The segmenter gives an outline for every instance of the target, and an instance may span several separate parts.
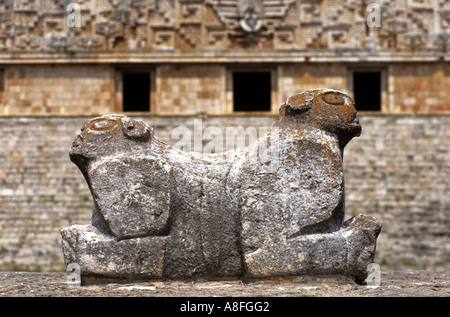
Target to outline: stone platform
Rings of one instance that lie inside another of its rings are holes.
[[[201,282],[157,281],[125,284],[113,283],[100,285],[78,286],[70,286],[66,285],[69,273],[0,272],[0,297],[187,297],[191,298],[200,297],[239,297],[264,298],[287,297],[291,298],[308,297],[450,297],[450,274],[442,272],[412,271],[381,271],[381,285],[377,287],[360,285],[344,280],[301,278],[255,281],[245,284],[240,281],[215,281]]]

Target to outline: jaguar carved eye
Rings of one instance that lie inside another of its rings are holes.
[[[326,103],[334,105],[341,105],[345,104],[345,100],[340,94],[334,93],[328,93],[330,94],[325,94],[323,97],[323,99]]]
[[[114,127],[114,122],[113,122],[109,120],[103,120],[95,122],[92,126],[91,129],[95,131],[104,131],[109,130]]]

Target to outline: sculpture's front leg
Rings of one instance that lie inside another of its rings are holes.
[[[139,237],[154,236],[163,236],[168,234],[170,223],[169,219],[170,213],[170,168],[157,158],[151,155],[138,153],[104,158],[89,168],[88,179],[95,204],[96,211],[101,214],[102,225],[108,228],[113,236],[120,240]]]
[[[349,268],[357,281],[363,281],[367,276],[367,266],[374,260],[377,238],[381,230],[381,224],[379,220],[371,216],[364,215],[360,215],[356,216],[345,222],[342,231],[343,235],[346,239],[348,250],[348,262]]]
[[[287,238],[267,239],[263,245],[257,249],[243,254],[249,278],[263,278],[277,276],[322,275],[334,276],[348,276],[357,281],[363,281],[367,276],[367,267],[373,260],[377,238],[381,229],[379,221],[369,216],[360,215],[347,221],[341,230],[325,234],[313,234],[297,236],[293,238]]]
[[[129,278],[135,280],[141,277],[147,279],[152,278],[161,279],[163,274],[163,262],[166,236],[126,239],[118,241],[112,236],[103,234],[90,224],[88,225],[74,225],[61,230],[63,251],[66,266],[72,263],[77,264],[80,268],[82,284],[88,284],[91,280],[104,278],[109,279],[125,279]]]

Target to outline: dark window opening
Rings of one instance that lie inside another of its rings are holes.
[[[150,73],[123,73],[123,112],[148,112],[150,109]]]
[[[3,69],[0,69],[0,104],[3,103],[4,86],[4,73]]]
[[[234,95],[233,106],[235,112],[244,111],[271,111],[271,72],[233,72],[233,97]]]
[[[357,111],[381,111],[381,72],[354,72],[353,76],[354,94],[354,98]]]
[[[3,69],[0,69],[0,92],[4,92],[4,73]]]

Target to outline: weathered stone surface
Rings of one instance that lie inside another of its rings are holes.
[[[145,297],[149,299],[141,302],[148,308],[150,297],[154,298],[153,304],[165,309],[166,313],[172,309],[176,312],[180,311],[180,305],[176,305],[177,297],[184,303],[198,297],[198,301],[213,300],[229,300],[233,297],[254,298],[253,302],[263,299],[270,301],[270,298],[288,298],[287,302],[279,302],[284,306],[273,305],[269,307],[271,312],[278,312],[280,308],[287,313],[291,311],[290,305],[303,306],[313,302],[314,307],[318,307],[316,302],[303,298],[311,297],[450,297],[450,274],[446,272],[420,271],[381,271],[381,286],[356,285],[343,278],[303,277],[285,278],[256,281],[245,283],[239,280],[217,281],[146,281],[129,283],[125,285],[121,283],[112,283],[92,285],[77,287],[66,285],[70,278],[69,273],[0,272],[1,281],[0,286],[0,296],[5,297]],[[175,299],[172,305],[167,305],[161,297],[171,298]],[[333,305],[328,305],[330,313],[337,308]],[[104,312],[105,305],[97,305],[100,311]],[[13,305],[14,301],[4,300],[3,306],[7,303]],[[117,306],[108,305],[113,309]],[[301,301],[297,303],[296,298]]]
[[[100,232],[93,226],[74,225],[64,230],[62,238],[64,250],[70,250],[65,253],[67,263],[77,263],[81,268],[86,269],[84,278],[94,275],[116,278],[131,276],[135,278],[144,277],[149,278],[162,276],[163,266],[162,256],[164,252],[165,242],[165,237],[147,237],[131,239],[125,239],[118,242],[113,236],[104,234]]]
[[[107,276],[117,278],[147,277],[154,278],[237,277],[258,278],[303,275],[341,275],[363,280],[367,275],[367,266],[373,259],[377,238],[382,226],[374,217],[359,215],[344,223],[345,209],[344,181],[342,161],[344,148],[351,139],[362,132],[353,102],[349,97],[335,90],[319,89],[291,96],[281,107],[279,119],[271,131],[247,148],[216,154],[184,153],[158,140],[146,124],[121,115],[107,115],[87,122],[72,146],[70,157],[83,173],[91,191],[94,202],[92,224],[62,229],[65,263],[79,263],[83,277]]]

